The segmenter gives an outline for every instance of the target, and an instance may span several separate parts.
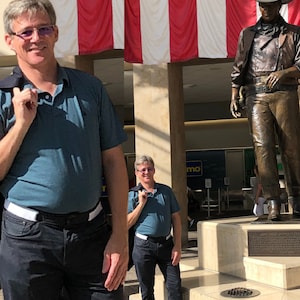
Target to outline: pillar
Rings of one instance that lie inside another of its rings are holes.
[[[135,147],[137,156],[145,154],[149,155],[154,159],[156,170],[155,177],[156,181],[171,186],[175,194],[181,208],[182,228],[182,243],[185,247],[188,241],[187,218],[186,171],[185,142],[184,119],[183,84],[182,73],[182,66],[179,64],[146,65],[134,64],[133,69],[134,101],[135,127]]]
[[[91,55],[76,55],[75,58],[75,68],[86,72],[90,74],[94,75],[94,57]]]

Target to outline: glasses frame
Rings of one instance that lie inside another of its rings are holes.
[[[55,25],[40,25],[42,26],[35,27],[31,27],[23,30],[19,32],[11,32],[10,34],[18,37],[26,41],[32,39],[33,33],[36,31],[40,38],[41,37],[46,37],[51,35],[52,34],[53,34],[55,27]],[[46,32],[44,32],[42,31],[46,29],[47,29]]]
[[[149,173],[150,173],[154,171],[154,168],[152,167],[148,167],[150,168],[143,168],[140,170],[137,169],[137,171],[143,174],[147,172],[146,171]]]

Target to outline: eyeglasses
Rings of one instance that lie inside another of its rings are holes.
[[[139,171],[141,173],[146,173],[147,170],[149,173],[154,171],[154,168],[149,168],[151,167],[147,168],[144,168],[140,170],[136,170]]]
[[[20,32],[11,32],[11,34],[16,36],[24,40],[29,40],[31,39],[34,32],[34,31],[38,31],[37,32],[40,37],[44,37],[48,36],[52,34],[54,30],[54,25],[43,25],[45,26],[41,26],[33,28],[29,28],[24,30]]]

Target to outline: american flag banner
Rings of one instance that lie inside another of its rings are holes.
[[[252,25],[259,19],[260,15],[257,2],[253,0],[51,0],[57,12],[57,23],[59,27],[59,39],[55,49],[57,57],[72,55],[94,54],[111,49],[124,49],[124,60],[131,63],[154,64],[183,61],[195,58],[230,58],[235,56],[238,37],[242,28]],[[293,24],[300,25],[300,0],[294,0],[288,4],[282,6],[281,13],[285,20]],[[0,44],[0,54],[9,49],[2,50],[3,46]],[[10,0],[0,0],[6,3]]]

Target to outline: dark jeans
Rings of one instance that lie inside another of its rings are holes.
[[[179,265],[173,266],[171,262],[171,256],[173,245],[173,239],[171,238],[166,241],[160,243],[149,240],[145,240],[135,237],[133,253],[133,259],[137,275],[141,289],[142,297],[143,300],[150,300],[154,299],[154,285],[155,267],[158,265],[164,277],[168,293],[168,300],[181,300],[182,298],[180,272]]]
[[[63,289],[67,292],[69,299],[76,300],[99,299],[123,300],[123,286],[113,292],[108,292],[104,287],[104,282],[107,274],[102,274],[103,252],[110,235],[105,216],[102,212],[93,220],[72,228],[58,228],[53,224],[47,224],[43,222],[33,222],[22,219],[4,210],[3,218],[2,239],[0,246],[0,276],[5,300],[58,300]]]
[[[3,208],[4,204],[4,198],[0,192],[0,233],[1,231],[2,217]],[[0,241],[1,239],[1,233],[0,235]]]

